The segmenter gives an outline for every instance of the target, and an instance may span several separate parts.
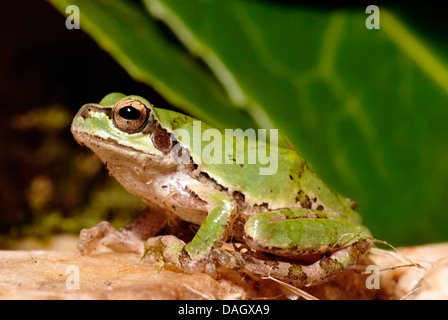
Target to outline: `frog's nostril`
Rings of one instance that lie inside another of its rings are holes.
[[[92,108],[92,107],[93,106],[90,105],[86,106],[86,107],[82,109],[81,113],[79,114],[84,120],[88,118],[89,118]]]
[[[106,107],[102,107],[95,105],[86,105],[81,111],[79,114],[84,120],[91,117],[94,113],[101,112],[105,114],[110,120],[112,116],[112,112],[111,108]]]

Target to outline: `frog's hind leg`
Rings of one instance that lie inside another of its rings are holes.
[[[143,255],[145,247],[144,241],[150,237],[155,235],[165,224],[167,220],[167,216],[164,210],[156,207],[147,207],[138,217],[129,224],[117,230],[108,221],[103,221],[91,228],[81,230],[79,240],[77,246],[82,254],[89,254],[100,246],[105,246],[115,251],[122,252],[133,252]]]
[[[238,270],[245,273],[262,277],[271,277],[299,287],[313,286],[324,282],[344,270],[347,266],[354,265],[359,262],[359,257],[364,256],[371,247],[371,243],[367,240],[360,239],[349,246],[341,249],[327,256],[325,255],[318,260],[311,264],[301,263],[293,260],[285,261],[284,259],[278,260],[262,253],[250,250],[233,252],[220,250],[217,260],[223,266]]]
[[[286,282],[301,286],[314,285],[326,280],[351,265],[358,263],[371,247],[370,232],[363,226],[355,224],[335,214],[309,209],[296,209],[294,210],[283,210],[260,213],[249,218],[244,226],[245,238],[250,250],[232,253],[233,258],[224,260],[253,274],[264,276],[271,276]]]

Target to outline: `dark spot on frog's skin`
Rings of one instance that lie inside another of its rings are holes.
[[[311,209],[311,204],[312,206],[309,196],[304,194],[303,190],[301,190],[298,192],[298,196],[296,198],[296,202],[300,202],[302,208]]]
[[[224,191],[228,191],[228,188],[225,187],[218,183],[215,179],[211,178],[210,179],[211,183],[216,186],[219,190]]]
[[[235,157],[234,159],[232,154],[229,154],[227,155],[229,159],[235,163],[236,163]]]
[[[356,210],[358,205],[357,206],[357,202],[355,200],[348,198],[346,198],[347,201],[350,206],[353,210]]]
[[[172,206],[172,210],[175,211],[176,209],[176,208],[173,204]]]
[[[206,178],[206,179],[210,179],[210,175],[209,177],[208,173],[201,171],[200,174],[202,176]]]
[[[265,202],[261,203],[263,204],[257,204],[253,205],[256,207],[263,208],[261,207],[268,209],[269,209],[268,204]]]
[[[163,185],[162,188],[164,189],[168,187],[167,185]]]
[[[268,259],[268,260],[264,260],[260,259],[257,261],[261,261],[269,270],[275,270],[279,269],[279,265],[280,265],[278,261],[273,260],[269,260],[270,255],[271,254],[265,253],[264,254]]]
[[[242,193],[238,191],[234,191],[233,193],[233,197],[238,201],[244,202],[245,200],[245,195]]]
[[[179,257],[179,261],[182,267],[183,265],[188,266],[188,264],[192,261],[191,257],[185,249],[182,249]]]
[[[170,133],[166,130],[160,127],[155,130],[151,136],[151,140],[152,140],[154,146],[159,150],[163,152],[169,152],[171,149],[173,145],[173,141],[171,139]]]
[[[192,158],[191,157],[190,155],[190,164],[192,168],[193,171],[198,169],[198,164],[194,162]]]
[[[311,209],[311,202],[308,196],[306,194],[304,201],[301,203],[303,208]]]
[[[323,258],[319,261],[319,265],[321,269],[325,272],[325,277],[326,277],[330,276],[343,269],[343,265],[337,260],[327,256]]]
[[[316,208],[316,210],[321,211],[325,210],[324,209],[324,207],[322,205],[318,205]]]
[[[246,251],[248,252],[242,252],[242,256],[244,260],[245,261],[249,263],[256,263],[256,262],[252,256],[251,257],[250,251]],[[244,267],[244,265],[240,265],[243,267]]]
[[[279,269],[279,264],[280,266],[279,262],[275,261],[273,261],[272,265],[272,269],[275,270],[275,269]]]
[[[184,155],[185,152],[185,155],[189,156],[189,152],[186,148],[182,147],[180,147],[179,149],[178,147],[177,157],[180,159],[182,159]],[[175,141],[174,140],[172,148],[173,147],[180,142],[176,141]],[[191,159],[191,155],[190,158]],[[191,160],[190,161],[191,164]]]
[[[289,175],[289,177],[292,181],[293,179],[292,175]]]
[[[195,193],[195,192],[188,188],[188,186],[184,189],[188,194],[189,192],[189,194],[192,199],[196,199],[197,200],[202,204],[207,204],[207,202],[200,198],[198,194]]]
[[[319,260],[327,259],[331,254],[330,252],[327,252],[321,255]]]
[[[288,274],[287,278],[293,280],[297,281],[298,280],[305,283],[308,277],[304,271],[303,271],[299,265],[294,265],[290,267],[288,271]],[[298,271],[299,269],[300,271],[300,272]],[[290,283],[292,283],[291,281]]]
[[[244,164],[239,164],[241,168],[244,168]]]
[[[336,243],[331,246],[333,250],[333,251],[337,251],[338,250],[344,246],[344,244]]]
[[[209,181],[216,187],[220,190],[223,191],[228,191],[228,188],[225,187],[218,183],[215,179],[210,177],[206,172],[202,172],[202,171],[199,173],[200,177],[204,178]]]

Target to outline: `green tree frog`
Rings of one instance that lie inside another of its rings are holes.
[[[76,140],[94,151],[114,177],[131,193],[136,195],[148,203],[148,208],[130,224],[118,230],[104,221],[93,227],[81,231],[78,247],[83,254],[89,254],[101,244],[118,251],[130,251],[142,254],[158,247],[164,260],[187,272],[207,272],[213,275],[217,264],[254,275],[270,276],[297,286],[306,286],[321,283],[351,265],[358,263],[372,246],[371,234],[362,223],[352,201],[329,189],[293,148],[273,147],[270,143],[259,141],[249,147],[249,139],[243,135],[236,135],[228,141],[222,133],[222,161],[202,161],[208,144],[198,147],[192,139],[185,138],[185,134],[194,135],[196,119],[177,112],[156,108],[143,97],[112,93],[103,98],[100,103],[84,105],[74,118],[71,129]],[[248,157],[250,152],[263,149],[278,158],[278,166],[274,174],[260,174],[261,163],[236,163],[235,148],[225,149],[228,144],[243,142],[243,155]],[[188,244],[173,235],[156,235],[167,220],[167,213],[199,226],[196,234]],[[236,250],[224,249],[223,245],[227,240],[241,244]],[[221,132],[201,122],[201,131]]]

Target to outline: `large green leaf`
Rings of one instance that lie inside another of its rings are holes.
[[[340,10],[319,10],[308,7],[278,4],[274,2],[246,0],[188,0],[144,0],[151,14],[166,23],[193,55],[202,58],[216,77],[189,58],[187,53],[174,46],[160,33],[153,35],[154,22],[131,4],[120,1],[79,1],[82,15],[87,21],[83,27],[135,77],[153,86],[175,105],[207,121],[235,127],[251,125],[241,110],[246,110],[258,126],[279,129],[308,160],[314,169],[335,189],[359,201],[359,210],[375,237],[397,244],[410,244],[447,240],[448,206],[445,196],[448,185],[448,107],[448,59],[446,54],[421,38],[395,14],[381,8],[381,30],[368,30],[365,26],[365,7]],[[51,0],[63,7],[67,1]],[[188,80],[192,85],[185,90]]]
[[[215,125],[248,127],[253,126],[253,122],[244,111],[235,108],[213,75],[197,61],[183,50],[170,41],[154,20],[150,18],[143,8],[130,1],[112,0],[51,0],[49,1],[64,14],[68,5],[75,5],[79,8],[81,28],[89,33],[103,49],[109,52],[126,70],[135,79],[149,84],[165,96],[169,102]]]
[[[168,25],[194,54],[203,58],[222,81],[233,101],[241,102],[260,124],[281,128],[301,153],[305,156],[320,175],[336,189],[358,200],[361,212],[376,237],[403,244],[445,240],[448,223],[448,207],[445,197],[448,184],[448,107],[448,65],[446,57],[437,56],[393,14],[381,9],[381,30],[370,30],[365,27],[365,9],[322,11],[296,6],[283,6],[270,2],[248,1],[203,1],[145,0],[149,10]]]

